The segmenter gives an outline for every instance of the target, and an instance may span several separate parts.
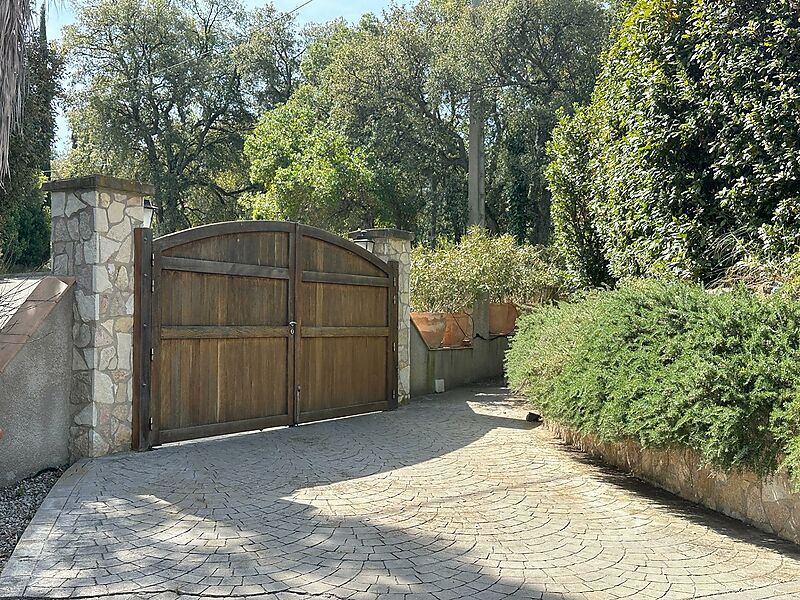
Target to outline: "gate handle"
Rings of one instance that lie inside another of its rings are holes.
[[[290,331],[290,335],[295,335],[295,329],[297,324],[295,321],[291,321],[289,324]]]

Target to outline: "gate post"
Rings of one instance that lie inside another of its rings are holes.
[[[131,181],[96,175],[47,183],[43,188],[51,193],[52,223],[52,261],[54,274],[76,277],[73,332],[72,380],[70,394],[70,454],[72,460],[130,450],[132,430],[133,366],[132,344],[134,299],[134,229],[143,226],[145,219],[144,197],[155,193],[152,186]]]
[[[410,394],[410,295],[411,242],[414,238],[414,234],[410,232],[396,229],[370,229],[349,233],[350,239],[366,239],[375,243],[372,251],[376,256],[386,262],[395,261],[399,262],[398,293],[398,401],[402,403],[408,401]]]

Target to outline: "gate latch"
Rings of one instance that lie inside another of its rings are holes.
[[[297,323],[295,321],[291,321],[289,324],[290,331],[290,335],[295,335],[295,331]]]

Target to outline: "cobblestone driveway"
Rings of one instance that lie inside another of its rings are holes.
[[[778,543],[733,521],[711,514],[600,467],[552,441],[548,433],[524,422],[526,407],[495,388],[478,388],[415,403],[399,411],[170,447],[150,452],[96,460],[76,466],[55,487],[0,579],[0,595],[147,598],[252,596],[281,599],[448,599],[556,598],[564,600],[619,598],[800,598],[800,557],[795,546]]]

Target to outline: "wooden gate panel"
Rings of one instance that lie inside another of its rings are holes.
[[[161,442],[167,442],[284,424],[288,424],[288,381],[286,369],[289,358],[289,337],[277,338],[227,339],[197,339],[163,340],[161,352],[167,359],[160,364],[158,387],[159,391]]]
[[[213,261],[222,261],[239,264],[251,264],[289,268],[290,239],[291,233],[287,231],[266,233],[262,232],[233,233],[200,239],[163,250],[163,256],[192,258]]]
[[[302,386],[300,400],[300,422],[305,422],[360,413],[387,409],[387,383],[386,379],[387,337],[307,337],[303,336],[300,365]]]
[[[157,316],[154,334],[154,395],[158,408],[154,413],[155,444],[291,423],[294,368],[294,343],[289,324],[293,320],[294,306],[290,268],[293,257],[293,228],[278,224],[282,231],[248,231],[212,235],[216,227],[181,232],[155,241],[155,278],[154,311]]]
[[[304,235],[300,264],[303,271],[330,274],[350,274],[385,278],[387,273],[371,262],[336,243],[313,237],[309,235]],[[309,227],[305,231],[309,233]]]
[[[386,309],[389,293],[389,288],[302,282],[298,303],[298,313],[304,327],[388,327],[388,317]]]
[[[169,442],[387,409],[396,406],[397,265],[387,264],[350,242],[326,232],[299,224],[272,222],[236,222],[200,227],[150,241],[148,235],[137,233],[137,335],[135,349],[139,378],[136,398],[142,448]]]
[[[163,300],[161,310],[161,327],[200,326],[286,326],[290,320],[288,316],[289,306],[289,280],[172,271],[162,270]]]
[[[365,255],[327,240],[318,238],[312,233],[299,237],[300,264],[302,271],[298,288],[297,306],[299,329],[298,374],[299,396],[296,418],[298,423],[389,408],[391,397],[388,364],[392,351],[389,305],[392,301],[393,280],[391,272],[372,261],[370,255]]]

